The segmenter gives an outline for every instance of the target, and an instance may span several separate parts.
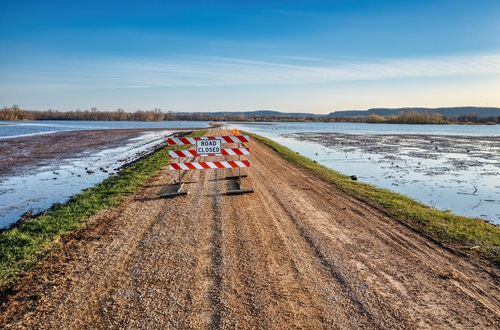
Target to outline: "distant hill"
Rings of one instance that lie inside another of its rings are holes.
[[[461,115],[466,115],[474,113],[479,117],[484,118],[494,116],[500,116],[500,108],[494,107],[449,107],[445,108],[392,108],[374,108],[363,111],[350,110],[342,111],[336,111],[327,115],[333,117],[356,116],[368,116],[372,114],[383,116],[397,115],[403,112],[415,111],[421,113],[439,113],[445,116],[450,116],[457,117]]]
[[[308,113],[289,113],[270,110],[241,111],[237,112],[230,111],[210,112],[202,112],[203,115],[218,117],[236,116],[253,117],[298,118],[345,117],[368,116],[374,114],[381,116],[399,115],[402,112],[415,111],[421,113],[440,113],[444,116],[457,117],[461,115],[469,115],[474,113],[480,118],[485,118],[493,116],[500,116],[500,108],[494,107],[458,107],[436,108],[411,108],[373,108],[366,110],[349,110],[337,111],[324,115]],[[190,112],[180,112],[176,114],[185,115],[193,114]]]

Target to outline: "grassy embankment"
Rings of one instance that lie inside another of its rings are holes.
[[[115,206],[122,202],[125,196],[134,192],[149,178],[169,163],[168,150],[172,150],[172,147],[168,147],[140,160],[94,187],[72,197],[67,203],[56,205],[46,212],[31,219],[19,226],[0,233],[0,290],[12,286],[22,274],[35,265],[51,251],[59,246],[62,238],[80,228],[91,216],[104,209]],[[191,136],[202,136],[206,131],[202,130],[194,132]]]
[[[382,210],[392,217],[396,218],[411,227],[440,242],[451,245],[456,249],[468,253],[473,252],[490,261],[496,266],[500,268],[500,228],[482,220],[460,216],[440,211],[424,205],[403,195],[385,189],[377,188],[371,185],[351,180],[348,176],[343,175],[329,169],[297,153],[266,138],[251,133],[251,136],[276,150],[282,157],[301,166],[310,171],[325,181],[336,185],[346,192]]]

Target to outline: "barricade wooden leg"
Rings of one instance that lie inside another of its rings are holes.
[[[159,194],[159,197],[161,197],[165,198],[178,196],[183,195],[187,195],[188,193],[188,191],[182,191],[183,186],[184,188],[184,184],[182,181],[182,171],[179,171],[179,186],[176,192],[163,193]],[[176,149],[180,150],[180,145],[177,145],[178,148]],[[180,157],[178,160],[178,163],[180,163]]]
[[[164,193],[160,193],[158,196],[163,198],[176,197],[174,196],[187,195],[188,193],[188,191],[182,191],[184,184],[182,181],[180,184],[179,182],[179,186],[177,190],[177,191]]]
[[[241,172],[241,168],[239,166],[238,169],[238,176],[234,178],[237,178],[238,189],[234,190],[231,190],[226,193],[228,195],[234,195],[248,193],[252,193],[255,191],[252,189],[243,189],[242,186],[242,182],[241,178],[242,178]],[[241,157],[242,156],[238,155],[238,161],[241,161]],[[241,143],[238,143],[238,148],[241,148]]]

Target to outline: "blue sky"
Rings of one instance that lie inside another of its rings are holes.
[[[57,109],[63,111],[96,107],[102,110],[160,108],[164,111],[232,111],[270,109],[288,112],[328,113],[337,110],[381,107],[500,106],[500,0],[437,0],[397,1],[391,0],[273,1],[110,1],[0,0],[0,107],[15,104],[27,109]]]

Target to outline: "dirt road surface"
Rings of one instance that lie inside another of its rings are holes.
[[[225,180],[225,176],[235,174],[235,170],[187,171],[183,180],[194,182],[187,185],[190,194],[172,199],[158,199],[159,192],[173,189],[177,174],[164,169],[119,207],[98,214],[43,265],[26,276],[5,301],[1,309],[0,328],[69,329],[365,329],[498,329],[500,325],[500,289],[497,270],[475,265],[411,230],[366,204],[351,197],[280,158],[275,151],[255,141],[250,141],[251,168],[243,171],[249,175],[243,179],[243,188],[253,188],[255,193],[233,196],[223,194],[234,187],[234,180]]]

